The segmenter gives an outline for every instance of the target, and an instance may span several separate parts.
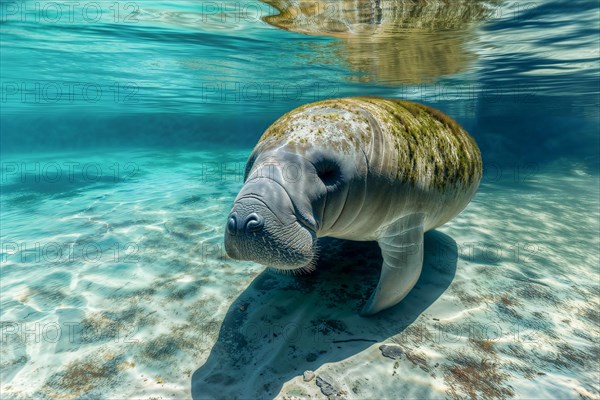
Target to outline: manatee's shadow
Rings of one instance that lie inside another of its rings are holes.
[[[315,370],[325,363],[336,362],[357,354],[375,343],[383,341],[402,332],[446,290],[455,275],[457,258],[457,247],[455,241],[441,232],[434,231],[425,234],[425,256],[423,271],[415,287],[399,305],[368,318],[360,317],[358,312],[373,290],[378,280],[382,261],[378,245],[374,242],[353,242],[323,238],[316,272],[309,275],[294,277],[267,270],[260,274],[230,307],[223,322],[216,342],[206,362],[192,376],[192,396],[196,399],[228,398],[272,398],[279,393],[284,383],[308,370]]]

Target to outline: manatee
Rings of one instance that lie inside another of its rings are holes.
[[[403,100],[372,97],[352,97],[326,100],[304,105],[285,114],[266,130],[250,155],[245,169],[243,186],[235,200],[225,228],[225,249],[230,258],[254,261],[280,270],[294,272],[314,270],[319,237],[332,237],[356,241],[378,241],[383,260],[379,282],[362,310],[361,315],[371,315],[397,304],[408,294],[418,280],[422,268],[424,233],[446,223],[463,210],[475,194],[482,176],[482,164],[480,152],[474,140],[451,118],[439,111],[421,104]]]

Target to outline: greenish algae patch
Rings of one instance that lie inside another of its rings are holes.
[[[497,363],[487,358],[478,359],[462,355],[457,355],[454,360],[454,364],[445,367],[446,371],[444,379],[449,388],[446,393],[451,399],[461,399],[465,398],[476,399],[506,399],[514,396],[513,390],[506,382],[510,375],[506,372],[502,371]]]
[[[347,154],[353,151],[358,151],[364,143],[364,139],[372,136],[370,125],[367,118],[345,99],[327,100],[302,106],[287,113],[271,125],[260,138],[257,148],[268,148],[288,144],[297,145],[301,148],[313,145],[319,146]]]
[[[429,176],[429,183],[440,190],[449,184],[469,186],[481,179],[482,171],[482,164],[478,148],[472,138],[452,119],[439,111],[418,103],[413,102],[372,97],[360,98],[360,100],[373,105],[372,110],[381,126],[381,131],[391,136],[388,140],[393,141],[398,152],[397,177],[413,185]]]
[[[373,97],[358,97],[327,100],[305,105],[288,112],[269,127],[260,139],[257,148],[273,147],[292,142],[306,146],[317,145],[346,153],[353,150],[363,149],[367,153],[375,140],[380,140],[386,149],[394,149],[396,153],[396,164],[393,171],[389,171],[395,179],[409,184],[442,189],[449,185],[456,186],[470,186],[478,183],[482,175],[482,165],[480,153],[473,139],[451,118],[437,110],[414,102]],[[352,123],[347,119],[350,114]],[[374,134],[383,136],[375,138]],[[311,127],[308,131],[305,126]]]
[[[126,360],[123,356],[117,356],[111,353],[92,354],[80,360],[74,361],[67,365],[64,371],[55,374],[50,377],[42,389],[43,393],[50,397],[55,398],[68,399],[92,396],[93,392],[116,383],[120,378],[121,372],[129,368],[133,368],[135,364]]]

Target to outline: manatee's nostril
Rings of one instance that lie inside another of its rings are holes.
[[[237,228],[237,224],[236,220],[235,215],[232,215],[228,220],[227,226],[227,230],[229,234],[234,235],[236,234]]]
[[[256,213],[251,213],[247,218],[245,227],[247,232],[255,232],[259,231],[263,228],[264,224],[264,218],[258,214]]]

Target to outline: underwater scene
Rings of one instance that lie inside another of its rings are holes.
[[[4,399],[600,399],[600,7],[596,0],[477,1],[379,0],[190,0],[0,1],[0,69],[0,331],[0,395]],[[275,168],[279,184],[251,186],[258,167],[282,154],[301,168]],[[362,172],[346,167],[353,148],[360,150]],[[308,170],[316,172],[320,180],[295,185]],[[378,136],[401,138],[394,142],[364,142]],[[342,203],[330,194],[345,187],[347,195]],[[432,189],[424,194],[415,188],[425,182]],[[408,218],[391,218],[411,208]],[[333,141],[341,130],[349,140]],[[314,212],[303,212],[309,198]]]

